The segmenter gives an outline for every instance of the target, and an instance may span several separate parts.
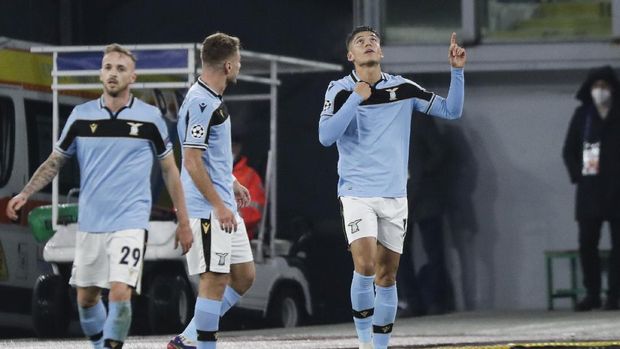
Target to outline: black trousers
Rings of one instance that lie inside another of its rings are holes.
[[[399,285],[399,291],[404,298],[408,300],[409,306],[416,310],[426,311],[430,307],[439,307],[444,311],[452,310],[454,302],[448,273],[446,268],[442,222],[442,216],[437,216],[415,222],[410,222],[404,243],[403,253],[401,257],[397,278]],[[426,265],[422,268],[423,272],[417,276],[412,253],[413,239],[413,224],[417,224],[420,229],[422,244],[428,260]]]
[[[583,276],[583,283],[589,296],[599,298],[601,291],[601,266],[598,249],[603,221],[602,219],[589,219],[578,221],[579,229],[579,250]],[[608,280],[608,297],[617,299],[620,295],[620,220],[609,220],[611,236],[611,252],[609,261]]]

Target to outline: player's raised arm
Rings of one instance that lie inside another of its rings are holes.
[[[451,36],[449,50],[449,62],[453,68],[463,68],[466,62],[467,58],[465,49],[458,45],[457,40],[456,33],[453,32]]]
[[[450,87],[446,98],[436,96],[433,101],[428,113],[431,115],[447,119],[456,119],[461,117],[464,103],[464,75],[463,68],[466,62],[466,53],[465,49],[459,46],[456,41],[456,33],[452,33],[450,41],[449,52],[449,61],[451,65],[451,76]]]

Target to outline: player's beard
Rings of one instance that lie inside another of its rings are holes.
[[[226,81],[227,85],[233,85],[237,83],[237,75],[233,76],[227,77]]]
[[[104,89],[106,93],[110,96],[114,98],[117,97],[128,88],[126,86],[122,88],[112,89],[104,85]],[[118,85],[117,86],[118,88]]]
[[[107,88],[106,92],[109,96],[115,98],[119,95],[119,91],[111,91],[108,89]]]

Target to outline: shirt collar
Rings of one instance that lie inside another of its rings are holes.
[[[134,102],[134,98],[133,94],[130,94],[130,97],[126,105],[125,104],[125,108],[131,108]],[[105,104],[105,102],[103,94],[102,94],[99,99],[99,108],[102,109],[106,107]]]
[[[222,95],[218,94],[212,89],[199,77],[198,77],[197,81],[200,86],[204,88],[210,93],[221,100],[222,99]]]
[[[356,83],[360,81],[360,79],[355,70],[352,70],[350,76],[355,83]],[[381,72],[381,79],[374,84],[374,86],[378,85],[379,83],[383,81],[387,81],[387,78],[383,72]]]

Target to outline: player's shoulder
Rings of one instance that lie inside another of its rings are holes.
[[[129,107],[131,108],[135,108],[148,114],[158,115],[160,114],[160,110],[159,108],[140,99],[136,97],[132,97],[133,99],[134,100],[130,101]]]
[[[345,76],[340,79],[331,81],[328,85],[327,91],[331,91],[336,92],[344,90],[349,91],[350,91],[354,88],[355,82],[350,75],[346,75],[348,76]]]
[[[418,84],[418,83],[401,75],[394,75],[386,73],[382,73],[384,74],[384,79],[386,80],[385,85],[389,87],[406,85],[413,89],[413,90],[426,91],[426,89]]]
[[[191,87],[186,96],[186,102],[188,107],[197,106],[203,109],[209,105],[212,109],[217,109],[221,105],[222,101],[217,94],[205,85],[199,82],[197,82]]]
[[[74,112],[87,112],[95,110],[99,110],[103,108],[103,106],[101,98],[91,100],[74,106]]]
[[[387,85],[402,85],[404,84],[411,85],[417,88],[422,89],[423,89],[421,86],[412,80],[401,75],[395,75],[387,73],[382,73],[386,82]]]

